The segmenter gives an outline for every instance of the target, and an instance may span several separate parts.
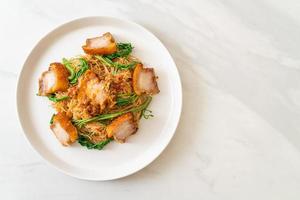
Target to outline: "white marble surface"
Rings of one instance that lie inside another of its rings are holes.
[[[300,36],[300,2],[296,0],[240,0],[145,1],[95,1],[66,1],[10,0],[1,3],[0,24],[1,61],[0,66],[0,111],[1,130],[0,151],[0,183],[1,199],[183,199],[264,199],[283,199],[287,200],[300,199]],[[176,135],[161,156],[145,169],[131,176],[119,180],[106,182],[91,182],[79,180],[62,174],[46,164],[31,148],[22,135],[22,131],[18,123],[15,109],[15,91],[17,76],[26,57],[40,37],[58,25],[72,19],[91,15],[109,15],[133,20],[143,25],[157,35],[167,47],[176,61],[182,80],[184,92],[184,102],[182,116]]]

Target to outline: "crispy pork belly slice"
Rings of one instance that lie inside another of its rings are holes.
[[[83,49],[85,53],[93,55],[95,54],[99,54],[103,55],[115,53],[117,50],[116,42],[115,41],[111,33],[108,32],[99,37],[91,38],[90,38],[86,40],[86,45],[82,46]]]
[[[133,119],[133,114],[131,113],[126,113],[113,120],[107,127],[106,129],[107,135],[109,138],[114,137],[115,140],[121,143],[125,142],[126,138],[133,134],[137,131],[137,124]]]
[[[134,70],[133,75],[133,86],[134,90],[137,95],[146,94],[153,95],[159,93],[159,89],[157,85],[155,73],[153,68],[143,68],[142,64],[137,64]]]
[[[39,95],[44,96],[60,91],[65,91],[69,88],[69,83],[68,79],[69,73],[67,69],[60,63],[51,63],[49,68],[48,71],[44,72],[39,80]]]
[[[77,129],[74,127],[70,120],[66,115],[66,114],[61,112],[57,114],[56,114],[53,119],[53,122],[50,127],[56,137],[62,145],[67,146],[68,146],[76,141],[78,137]]]
[[[100,105],[101,109],[103,109],[109,96],[109,92],[107,87],[105,81],[100,81],[96,74],[90,70],[87,70],[85,74],[81,77],[80,77],[78,86],[79,88],[78,99],[83,99],[87,98],[92,101],[91,102],[92,104],[96,104]]]
[[[87,82],[86,92],[87,96],[102,107],[103,107],[108,98],[108,93],[105,88],[105,84],[102,80],[100,83],[98,79],[93,79]]]

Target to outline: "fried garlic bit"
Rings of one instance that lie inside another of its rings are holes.
[[[52,130],[56,137],[63,146],[68,146],[76,141],[78,137],[77,129],[73,125],[70,120],[65,113],[59,112],[53,118],[53,122],[50,126],[51,130]]]
[[[88,54],[95,55],[93,54],[98,54],[105,55],[115,53],[117,50],[117,46],[115,41],[111,33],[108,32],[99,37],[91,38],[90,38],[86,40],[86,44],[83,46],[82,47],[85,53]]]
[[[144,68],[142,64],[138,63],[136,66],[133,73],[133,86],[135,93],[139,95],[144,94],[153,95],[159,93],[159,91],[158,86],[156,81],[157,77],[155,75],[154,69],[152,68]]]
[[[113,120],[107,127],[106,129],[107,135],[109,138],[114,137],[115,140],[121,143],[125,142],[126,138],[133,134],[137,131],[137,124],[133,119],[133,114],[131,113],[126,113]]]
[[[49,68],[48,71],[42,73],[42,75],[39,80],[39,95],[44,96],[60,91],[62,92],[67,90],[68,88],[69,83],[68,79],[69,73],[67,69],[60,63],[51,63]]]

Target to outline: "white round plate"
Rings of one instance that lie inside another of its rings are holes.
[[[182,92],[180,78],[177,69],[173,60],[169,53],[162,43],[151,33],[140,25],[132,22],[110,17],[88,17],[75,20],[64,24],[53,30],[40,40],[29,55],[25,62],[19,77],[17,89],[17,108],[20,121],[25,134],[32,147],[46,160],[55,167],[61,171],[67,174],[78,178],[90,180],[108,180],[120,178],[131,174],[143,168],[154,160],[165,148],[174,134],[180,117],[182,104]],[[154,117],[147,120],[140,120],[138,133],[128,138],[127,142],[123,144],[112,142],[105,147],[104,150],[89,150],[76,143],[70,147],[63,147],[56,139],[49,127],[49,121],[54,111],[47,98],[35,96],[38,90],[38,80],[42,72],[46,70],[51,62],[60,61],[63,57],[67,58],[78,55],[83,54],[81,47],[85,42],[86,38],[98,36],[106,32],[111,32],[117,41],[122,42],[131,42],[134,46],[133,54],[142,60],[145,66],[154,67],[157,75],[159,77],[158,82],[160,93],[154,97],[149,108],[153,111]]]

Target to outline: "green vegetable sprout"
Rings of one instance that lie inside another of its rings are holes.
[[[95,121],[100,121],[110,119],[112,119],[126,113],[131,112],[139,112],[144,110],[147,109],[147,108],[150,103],[152,99],[152,97],[151,96],[147,96],[147,98],[143,104],[136,107],[132,108],[126,110],[113,113],[111,113],[99,115],[95,117],[86,119],[74,120],[73,121],[75,125],[81,128],[81,127],[87,123]]]
[[[89,149],[95,149],[102,150],[104,147],[105,146],[112,141],[113,141],[112,137],[105,140],[95,144],[96,143],[93,143],[86,137],[82,135],[79,135],[78,142],[79,144],[88,148]]]

